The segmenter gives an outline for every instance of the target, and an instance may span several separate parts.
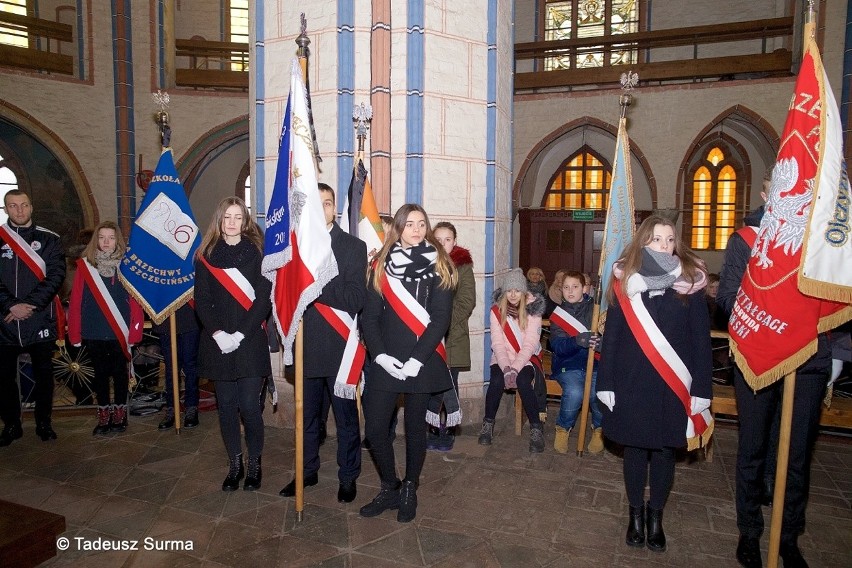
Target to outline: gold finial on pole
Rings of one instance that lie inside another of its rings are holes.
[[[171,129],[169,123],[169,115],[166,109],[170,102],[169,94],[158,89],[157,92],[152,94],[155,105],[159,107],[158,111],[154,113],[154,120],[158,127],[161,139],[161,147],[168,147],[170,144]]]

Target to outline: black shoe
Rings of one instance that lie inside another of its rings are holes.
[[[343,503],[350,503],[356,498],[357,492],[356,480],[351,480],[353,481],[340,482],[337,497],[338,502]]]
[[[0,434],[0,447],[4,447],[10,445],[14,440],[19,439],[23,436],[22,424],[18,423],[16,424],[6,425]]]
[[[238,489],[240,480],[244,477],[244,467],[241,453],[234,458],[229,459],[229,472],[222,484],[222,491],[234,491]]]
[[[745,568],[762,568],[762,561],[759,543],[759,539],[742,535],[741,534],[736,551],[736,557],[739,564]]]
[[[635,547],[641,547],[645,545],[645,504],[637,508],[632,506],[629,507],[629,522],[625,541],[627,545]]]
[[[662,525],[663,509],[652,509],[646,502],[646,527],[647,533],[646,542],[647,548],[655,552],[664,552],[666,549],[666,539]]]
[[[779,555],[783,561],[784,568],[808,568],[808,564],[803,557],[796,543],[785,543],[781,542],[779,550]]]
[[[397,515],[397,522],[406,523],[411,521],[416,517],[417,497],[416,493],[417,485],[415,481],[407,480],[403,482],[399,497],[399,509]]]
[[[40,437],[42,441],[57,440],[57,435],[54,430],[53,430],[49,421],[38,423],[36,427],[36,435]]]
[[[249,491],[253,491],[259,489],[261,486],[262,475],[261,460],[261,456],[253,457],[249,456],[247,464],[247,472],[243,487],[244,490]]]
[[[293,480],[284,487],[279,493],[280,496],[285,497],[291,497],[295,496],[296,492],[296,482],[294,478]],[[318,474],[314,473],[304,477],[304,487],[314,486],[318,484]]]
[[[395,487],[389,487],[384,484],[377,496],[369,503],[360,508],[359,513],[361,517],[375,517],[387,510],[399,509],[400,503],[400,484],[398,480]]]
[[[175,414],[173,408],[168,408],[165,416],[158,426],[158,430],[166,430],[174,428],[175,422]]]
[[[186,408],[186,412],[184,418],[183,427],[189,429],[195,428],[199,425],[198,408],[197,406],[191,406]]]

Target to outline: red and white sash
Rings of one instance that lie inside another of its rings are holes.
[[[366,348],[360,343],[357,322],[357,316],[353,317],[346,312],[315,301],[314,305],[318,311],[329,324],[346,342],[343,355],[334,386],[334,395],[346,399],[355,399],[357,387],[361,377],[363,365],[366,355]]]
[[[741,228],[736,231],[744,240],[750,249],[753,248],[757,238],[759,227],[751,226],[748,225]]]
[[[570,337],[574,338],[581,333],[589,332],[588,328],[572,315],[558,305],[552,313],[549,319],[551,325],[555,324],[561,329],[567,333]],[[598,361],[600,358],[600,352],[595,352],[594,356]]]
[[[84,257],[77,260],[78,268],[109,325],[122,347],[122,351],[127,359],[131,360],[131,353],[129,343],[129,326],[109,292],[96,268],[91,265]]]
[[[512,317],[507,317],[502,327],[505,338],[516,353],[520,353],[523,342],[523,332],[517,322]],[[537,344],[536,348],[530,359],[529,363],[536,367],[543,375],[543,370],[542,363],[540,358],[541,348],[540,344]],[[496,304],[491,307],[493,313],[499,321],[502,317],[499,308]]]
[[[205,259],[203,255],[198,255],[202,262],[214,277],[235,299],[247,312],[250,309],[256,297],[255,291],[252,285],[237,268],[230,268],[224,269],[216,267],[211,264]]]
[[[45,263],[41,256],[16,232],[11,230],[6,223],[0,226],[0,240],[4,241],[12,250],[15,255],[24,262],[36,276],[40,282],[45,279],[47,268]],[[60,300],[58,296],[54,296],[53,301],[57,319],[58,337],[60,339],[64,338],[65,330],[65,313]]]
[[[420,305],[398,278],[389,278],[383,272],[381,286],[384,297],[398,317],[419,337],[423,334],[432,319],[424,307]],[[447,362],[447,354],[443,338],[435,350],[445,363]]]
[[[617,281],[613,287],[628,324],[641,349],[668,386],[676,395],[684,407],[688,419],[685,433],[689,450],[703,446],[708,441],[713,429],[713,417],[709,408],[695,415],[691,415],[691,391],[692,376],[685,364],[654,321],[644,304],[640,293],[628,298]]]

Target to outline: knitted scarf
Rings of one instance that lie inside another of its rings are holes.
[[[436,276],[435,267],[438,252],[430,243],[424,241],[417,245],[404,250],[399,241],[393,245],[385,260],[385,270],[388,276],[401,280],[414,281],[427,279]]]
[[[656,252],[647,247],[643,247],[642,254],[642,263],[638,272],[628,277],[626,290],[628,297],[647,291],[652,296],[663,294],[667,288],[673,288],[678,294],[692,294],[706,287],[707,283],[707,276],[703,269],[696,271],[695,282],[688,281],[682,273],[682,265],[678,256],[663,252]],[[614,263],[613,270],[613,275],[619,280],[623,279],[624,274],[622,261]]]
[[[115,276],[117,267],[123,257],[123,253],[116,251],[112,253],[105,252],[98,249],[95,253],[96,268],[99,274],[104,277],[110,278]]]

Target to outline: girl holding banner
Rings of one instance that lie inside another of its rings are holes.
[[[662,524],[663,509],[672,484],[675,468],[675,449],[687,446],[690,450],[707,442],[712,432],[712,418],[709,409],[712,392],[712,364],[709,318],[703,291],[708,279],[703,263],[681,240],[672,221],[653,214],[643,222],[613,269],[613,277],[607,295],[609,303],[597,382],[597,397],[604,404],[602,428],[606,437],[624,446],[624,479],[630,514],[625,543],[638,547],[646,544],[650,550],[661,552],[667,547]],[[651,498],[645,503],[645,485],[649,481]]]
[[[544,451],[543,423],[539,414],[540,404],[534,388],[534,383],[543,383],[544,378],[540,356],[541,348],[540,342],[542,314],[545,308],[545,301],[543,297],[528,291],[528,285],[521,268],[509,270],[505,277],[502,288],[495,290],[490,316],[492,352],[490,371],[490,380],[485,399],[485,414],[478,443],[482,445],[491,445],[496,414],[505,389],[518,389],[522,403],[530,424],[529,452],[540,453]]]
[[[369,402],[365,414],[365,428],[381,480],[381,491],[372,501],[360,509],[361,516],[374,517],[389,509],[398,509],[397,521],[409,522],[415,518],[417,503],[416,489],[425,458],[427,441],[427,409],[432,393],[454,391],[443,340],[451,321],[455,272],[449,256],[435,240],[426,212],[417,204],[405,204],[397,211],[383,247],[376,256],[369,274],[367,298],[362,315],[363,336],[373,362],[368,379]],[[404,395],[405,413],[406,462],[405,476],[402,482],[397,477],[392,439],[389,430],[399,393]],[[448,408],[447,426],[457,424],[452,418]],[[460,412],[456,412],[455,420],[460,420]]]
[[[242,199],[229,196],[220,202],[196,254],[194,295],[196,313],[203,326],[199,346],[198,374],[215,381],[220,428],[229,460],[229,471],[222,485],[222,491],[238,490],[240,480],[245,476],[243,490],[252,491],[261,487],[261,458],[264,442],[264,428],[260,400],[266,377],[271,374],[268,340],[264,325],[271,309],[270,298],[272,283],[261,274],[263,237],[257,224],[252,220]],[[244,469],[240,436],[240,419],[244,424],[248,458]]]
[[[94,372],[93,384],[98,403],[96,424],[92,435],[126,431],[127,426],[127,403],[131,353],[130,346],[142,340],[143,314],[141,306],[130,296],[118,278],[117,268],[126,250],[126,244],[119,228],[115,222],[107,221],[98,225],[77,264],[70,300],[68,320],[69,339],[74,346],[84,345],[89,352]],[[110,405],[110,376],[113,380],[113,404]]]

